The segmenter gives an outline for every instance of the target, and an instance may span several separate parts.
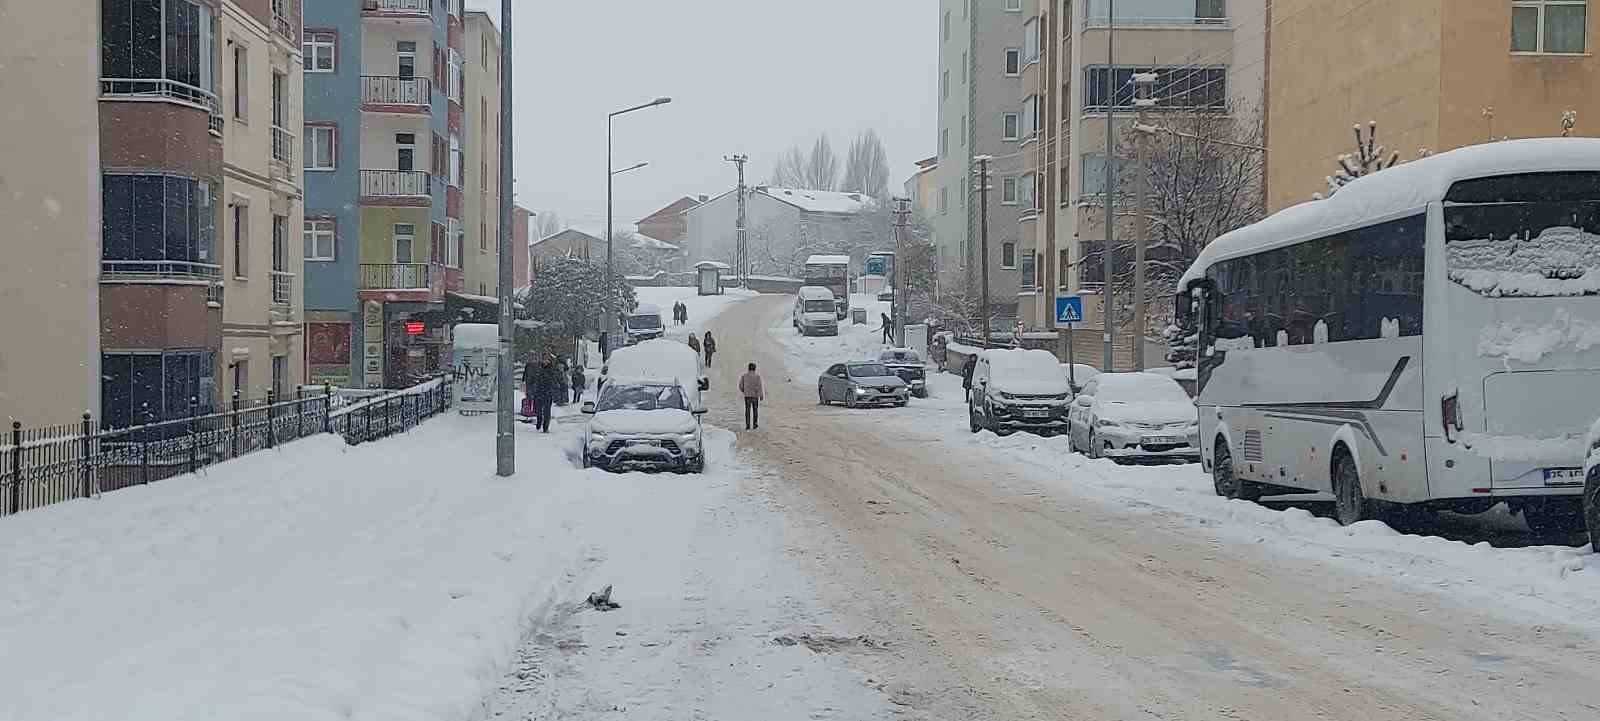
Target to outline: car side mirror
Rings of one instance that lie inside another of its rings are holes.
[[[1079,395],[1075,401],[1076,405],[1083,407],[1089,407],[1093,405],[1093,398],[1089,396]]]
[[[705,406],[697,405],[692,407],[691,412],[693,415],[700,416],[707,414],[708,410]]]
[[[596,413],[596,404],[592,401],[584,402],[581,408],[582,413],[591,415]]]
[[[698,380],[698,384],[699,390],[704,391],[709,390],[710,386],[710,381],[708,377],[701,376]]]

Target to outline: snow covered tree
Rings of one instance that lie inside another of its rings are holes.
[[[1353,125],[1356,153],[1340,155],[1336,160],[1337,167],[1335,173],[1326,177],[1327,187],[1326,196],[1331,196],[1344,186],[1356,179],[1394,166],[1399,163],[1399,153],[1390,151],[1385,147],[1376,143],[1377,129],[1376,121],[1369,121],[1365,135],[1361,124]]]
[[[847,192],[858,192],[872,197],[883,203],[889,199],[889,168],[887,152],[881,140],[874,130],[868,129],[860,134],[851,144],[846,155],[844,177],[841,189]]]
[[[607,305],[607,288],[604,259],[569,258],[552,259],[532,280],[531,285],[520,292],[518,299],[525,307],[529,317],[535,320],[561,324],[570,336],[579,336],[599,329],[598,322]],[[620,272],[615,272],[610,286],[615,292],[613,307],[627,313],[637,306],[636,294]]]

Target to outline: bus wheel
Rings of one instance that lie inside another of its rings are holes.
[[[1352,456],[1348,451],[1341,449],[1336,452],[1333,467],[1333,475],[1332,484],[1335,497],[1335,518],[1342,525],[1349,525],[1371,517],[1369,505],[1361,488],[1358,470]]]
[[[1600,553],[1600,471],[1592,471],[1587,480],[1583,497],[1584,514],[1592,549]]]
[[[1523,519],[1531,531],[1540,536],[1575,534],[1582,531],[1585,524],[1585,514],[1579,499],[1552,498],[1550,499],[1532,499],[1527,502],[1522,511]]]
[[[1214,491],[1223,498],[1257,501],[1261,495],[1257,484],[1240,480],[1237,476],[1231,460],[1231,454],[1224,439],[1217,439],[1213,467]]]

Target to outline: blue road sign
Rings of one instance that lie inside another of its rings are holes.
[[[1056,323],[1061,324],[1072,324],[1082,322],[1082,300],[1080,296],[1057,296],[1056,301]]]
[[[866,270],[866,274],[882,276],[886,274],[886,258],[882,256],[872,256],[867,259]]]

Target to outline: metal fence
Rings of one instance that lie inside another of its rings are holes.
[[[0,438],[0,516],[191,473],[213,464],[317,434],[336,433],[352,445],[404,432],[447,409],[452,403],[451,377],[442,375],[412,387],[354,401],[332,388],[298,389],[295,398],[281,400],[270,394],[265,400],[247,401],[235,397],[226,411],[201,414],[197,400],[191,399],[191,412],[187,417],[124,428],[102,428],[87,412],[80,423],[24,429],[19,421],[13,421],[8,437]]]

